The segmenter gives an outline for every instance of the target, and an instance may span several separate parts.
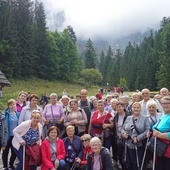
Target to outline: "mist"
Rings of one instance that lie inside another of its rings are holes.
[[[77,36],[85,39],[89,38],[94,39],[102,38],[105,39],[116,39],[127,36],[136,32],[140,32],[142,33],[149,29],[158,29],[161,21],[164,16],[170,16],[170,9],[169,11],[170,4],[170,0],[39,0],[43,2],[47,16],[47,27],[51,30],[57,29],[61,31],[69,25],[72,26]]]

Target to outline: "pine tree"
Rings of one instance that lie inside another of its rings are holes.
[[[67,30],[70,36],[70,37],[74,44],[76,44],[77,40],[76,34],[75,33],[72,27],[69,25],[68,27],[67,25]]]
[[[95,50],[93,46],[93,42],[89,39],[87,42],[86,46],[85,55],[84,64],[84,68],[96,68],[96,54]]]
[[[47,33],[46,22],[46,18],[43,4],[36,1],[35,6],[35,11],[34,28],[35,46],[36,54],[36,58],[35,62],[38,67],[36,67],[35,72],[38,77],[42,78],[46,78],[50,74],[49,70],[49,66],[47,65],[48,59],[46,55],[47,55],[47,48],[46,50],[47,44]]]

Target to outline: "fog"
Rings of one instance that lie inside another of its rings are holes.
[[[41,0],[44,4],[47,15],[47,26],[52,30],[58,29],[61,30],[69,25],[71,25],[76,33],[77,37],[85,38],[85,39],[89,38],[93,39],[98,38],[106,38],[115,39],[126,36],[136,32],[143,32],[149,29],[158,29],[161,21],[164,16],[170,16],[170,0]]]

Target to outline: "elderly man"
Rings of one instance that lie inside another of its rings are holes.
[[[142,107],[141,112],[142,114],[147,115],[149,114],[149,112],[146,105],[147,105],[147,102],[153,100],[157,103],[157,108],[159,113],[164,113],[163,109],[161,105],[158,100],[154,99],[153,99],[149,96],[151,96],[150,90],[148,89],[143,89],[141,93],[142,93],[142,98],[144,99],[140,102]]]
[[[87,99],[88,91],[86,89],[82,89],[80,92],[81,99],[78,103],[78,105],[82,110],[83,108],[85,112],[87,117],[88,123],[86,128],[88,128],[86,129],[88,132],[89,121],[90,123],[91,114],[91,110],[93,107],[92,103]]]
[[[167,88],[163,88],[160,90],[160,94],[163,98],[165,96],[169,96],[169,90]]]

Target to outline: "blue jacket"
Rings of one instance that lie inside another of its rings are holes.
[[[75,149],[73,149],[76,153],[77,155],[76,156],[80,158],[81,159],[82,159],[83,153],[83,147],[82,142],[80,138],[81,137],[79,137],[75,135],[74,134],[73,142],[72,140],[72,145],[73,145]],[[63,139],[65,146],[66,152],[67,154],[68,148],[68,144],[69,146],[71,142],[68,137],[67,137]]]
[[[5,117],[7,125],[8,135],[8,140],[10,137],[10,127],[11,121],[10,110],[8,109],[6,109],[3,114]],[[19,114],[16,110],[15,112],[16,114],[19,121]]]

